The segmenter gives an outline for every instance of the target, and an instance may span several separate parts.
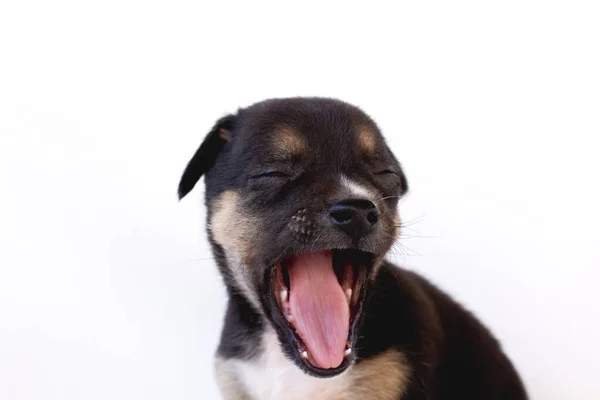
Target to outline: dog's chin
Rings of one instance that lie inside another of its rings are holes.
[[[282,343],[284,352],[305,372],[316,377],[330,377],[340,374],[351,366],[355,358],[355,344],[357,337],[357,328],[360,323],[370,274],[373,269],[376,258],[374,254],[356,249],[327,249],[319,251],[299,253],[282,259],[268,269],[265,281],[267,286],[263,300],[270,318]]]

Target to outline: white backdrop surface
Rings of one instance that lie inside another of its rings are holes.
[[[498,336],[523,377],[534,400],[597,399],[600,395],[597,364],[600,357],[598,308],[599,233],[598,152],[600,96],[599,5],[593,1],[421,2],[412,3],[350,2],[287,3],[111,0],[101,2],[8,0],[0,4],[0,398],[6,400],[45,399],[218,399],[212,368],[226,297],[206,242],[201,189],[178,204],[175,193],[180,173],[214,120],[240,106],[271,97],[318,95],[337,97],[361,106],[377,120],[406,170],[412,192],[399,208],[404,219],[412,222],[392,260],[424,274],[476,313]]]

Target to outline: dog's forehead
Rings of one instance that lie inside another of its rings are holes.
[[[351,153],[357,152],[367,156],[374,154],[377,148],[383,144],[383,139],[376,125],[368,116],[358,109],[345,104],[327,103],[321,107],[317,107],[313,104],[287,104],[282,105],[278,103],[245,112],[241,128],[244,130],[245,144],[256,148],[261,153],[268,153],[278,158],[301,158],[309,153],[315,155],[320,152]]]
[[[380,134],[374,128],[360,124],[342,128],[336,126],[324,127],[318,130],[303,129],[286,126],[280,126],[273,129],[268,133],[268,143],[272,151],[291,156],[300,156],[311,148],[317,146],[322,147],[334,147],[341,150],[340,144],[350,144],[355,148],[366,155],[372,154],[375,150],[379,142],[378,137]],[[329,146],[324,146],[324,144],[329,144]]]

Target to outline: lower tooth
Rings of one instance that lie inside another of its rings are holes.
[[[352,294],[352,289],[349,288],[345,290],[345,292],[348,302],[352,301],[351,300]]]
[[[344,353],[344,354],[346,357],[350,355],[352,351],[352,349],[351,348],[347,348]]]
[[[286,318],[288,322],[292,323],[291,322],[293,321],[293,317],[290,313]]]
[[[284,289],[285,290],[281,290],[280,295],[280,299],[281,297],[282,302],[286,302],[288,298],[288,291]]]
[[[301,357],[304,359],[307,359],[308,358],[308,354],[307,351],[302,351],[301,353]]]

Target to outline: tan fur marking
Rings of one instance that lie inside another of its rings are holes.
[[[293,155],[300,155],[306,151],[306,145],[304,141],[300,135],[292,129],[288,128],[281,128],[276,131],[274,138],[274,144],[277,149],[286,154]]]
[[[361,149],[366,153],[370,153],[374,152],[376,143],[376,137],[375,133],[371,130],[367,128],[360,128],[357,134],[357,140],[359,144]]]
[[[239,211],[239,195],[233,191],[225,191],[217,198],[213,204],[213,214],[210,223],[210,229],[216,242],[224,248],[229,253],[236,256],[240,261],[244,261],[247,256],[247,251],[249,247],[249,241],[252,236],[252,229],[253,225],[252,220]]]
[[[410,373],[407,361],[401,353],[395,350],[388,350],[371,359],[363,361],[351,369],[349,373],[353,382],[347,390],[339,399],[348,399],[356,400],[361,399],[384,400],[395,400],[400,399],[407,385]]]
[[[249,287],[248,275],[248,266],[252,264],[251,240],[255,237],[255,231],[260,228],[260,224],[241,210],[239,195],[234,191],[225,191],[213,202],[213,213],[209,222],[209,228],[212,233],[214,239],[224,250],[227,261],[238,287],[255,306],[256,310],[260,312],[260,303],[256,292]]]
[[[220,129],[219,130],[219,137],[223,140],[227,141],[228,143],[231,139],[232,135],[230,131],[222,128]]]

